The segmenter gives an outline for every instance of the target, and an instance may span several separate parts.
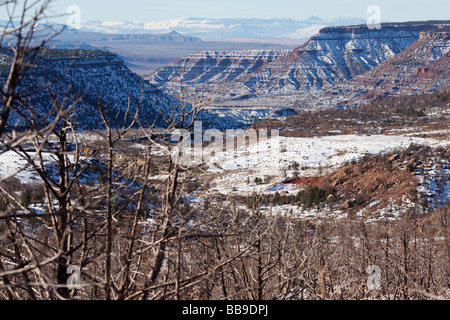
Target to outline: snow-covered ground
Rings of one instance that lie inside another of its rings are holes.
[[[439,207],[444,205],[450,201],[450,164],[440,163],[431,163],[428,165],[423,165],[417,169],[417,173],[419,176],[421,183],[421,185],[418,191],[426,196],[429,203],[434,207]]]
[[[27,160],[23,157],[16,153],[12,151],[8,151],[0,154],[0,180],[6,179],[6,178],[14,176],[22,182],[24,183],[28,183],[39,180],[39,178],[36,172],[32,169]],[[44,163],[52,160],[49,156],[44,157],[45,161]],[[32,157],[36,157],[35,153],[28,154]],[[32,159],[37,163],[37,158]]]
[[[270,187],[285,180],[293,172],[287,168],[295,162],[299,165],[298,176],[315,176],[343,165],[348,162],[360,159],[366,155],[372,155],[390,152],[395,150],[408,148],[412,143],[435,147],[440,146],[446,147],[450,145],[450,141],[441,141],[429,138],[421,138],[404,135],[342,135],[311,138],[280,137],[231,152],[221,152],[210,158],[207,162],[210,168],[210,172],[220,173],[220,176],[212,181],[213,191],[224,194],[237,193],[249,193],[266,191]],[[271,178],[269,184],[257,185],[253,183],[256,177],[263,178]]]
[[[207,173],[212,179],[209,189],[194,198],[186,198],[191,202],[201,202],[201,199],[209,194],[236,195],[249,195],[255,192],[260,193],[268,193],[283,192],[294,194],[298,191],[296,185],[281,183],[288,178],[294,177],[294,171],[296,177],[316,176],[322,174],[331,173],[334,169],[354,160],[358,160],[367,155],[373,155],[408,148],[412,143],[434,147],[449,147],[450,141],[416,137],[406,134],[400,135],[347,135],[318,137],[314,138],[280,137],[265,140],[259,143],[227,152],[217,152],[206,160],[206,164],[209,169]],[[0,156],[0,180],[10,175],[14,175],[24,183],[40,180],[37,174],[32,171],[26,161],[14,152],[2,152]],[[447,177],[450,173],[448,166],[431,166],[422,170],[422,174],[426,174],[422,187],[419,191],[429,195],[437,188],[437,183],[443,179],[444,186],[443,191],[436,200],[441,202],[450,198],[450,182]],[[316,209],[305,211],[295,206],[282,206],[269,209],[274,214],[292,214],[299,217],[308,219],[312,217],[319,218],[324,215],[328,217],[332,216],[341,217],[344,213],[334,209],[316,211]],[[408,205],[406,199],[405,208],[390,207],[381,212],[379,218],[389,219],[397,217]],[[47,166],[51,168],[55,160],[48,154],[44,154],[44,159]],[[260,178],[263,182],[259,184],[255,183],[255,178]],[[164,180],[167,176],[157,176],[153,178]]]
[[[8,151],[0,153],[0,181],[5,180],[11,177],[14,177],[20,180],[24,184],[36,182],[40,181],[40,177],[32,167],[25,157],[13,151]],[[55,166],[56,160],[55,156],[50,153],[43,152],[42,155],[45,170],[51,174],[55,174],[56,171]],[[38,155],[34,152],[29,152],[28,155],[35,164],[40,168]],[[74,156],[68,155],[69,162],[74,163]],[[80,157],[79,161],[84,161],[88,158]]]

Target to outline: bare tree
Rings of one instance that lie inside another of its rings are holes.
[[[12,57],[9,62],[10,68],[7,76],[4,82],[0,88],[0,93],[2,100],[2,108],[0,116],[0,136],[4,133],[10,115],[19,104],[30,95],[42,89],[43,88],[33,88],[33,89],[21,87],[22,82],[29,71],[35,67],[35,63],[38,55],[46,43],[58,34],[49,28],[44,36],[38,42],[35,36],[36,28],[39,23],[47,19],[46,12],[50,2],[49,0],[29,1],[25,0],[23,1],[1,1],[0,8],[9,13],[9,19],[5,24],[0,31],[0,49],[3,51],[8,50],[12,52]]]

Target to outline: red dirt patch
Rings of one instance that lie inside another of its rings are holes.
[[[285,181],[284,184],[305,185],[308,186],[320,184],[324,178],[325,177],[303,177],[301,178],[296,178]]]

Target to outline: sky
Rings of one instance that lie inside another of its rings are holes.
[[[450,20],[450,0],[301,0],[124,0],[52,0],[50,14],[64,14],[70,5],[77,5],[80,9],[82,23],[95,20],[100,21],[137,21],[142,22],[157,21],[187,17],[208,18],[260,18],[264,19],[277,18],[285,18],[302,19],[313,15],[325,19],[344,17],[368,18],[367,8],[372,5],[378,5],[381,10],[382,21],[390,22],[418,20]],[[0,19],[4,19],[7,11],[0,7]]]

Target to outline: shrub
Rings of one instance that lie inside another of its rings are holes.
[[[333,203],[337,201],[337,193],[336,189],[332,188],[322,189],[316,186],[309,188],[306,190],[299,192],[295,198],[295,201],[298,202],[308,209],[314,206],[320,206],[325,202],[329,202]]]
[[[263,184],[263,180],[261,178],[257,177],[256,177],[254,181],[255,184],[259,185]]]
[[[393,167],[393,162],[392,160],[388,160],[386,164],[386,170],[388,171],[392,171]]]
[[[32,193],[30,188],[26,188],[25,190],[21,192],[20,199],[20,204],[24,207],[26,208],[30,206],[31,205],[32,197]]]
[[[0,198],[0,211],[4,211],[7,210],[8,203],[5,202],[4,199]]]
[[[363,169],[364,172],[366,172],[373,168],[373,165],[369,163],[365,163],[367,164],[364,164]]]
[[[293,163],[289,165],[289,169],[291,170],[298,171],[300,167],[300,164],[298,162],[294,161],[295,162],[291,162]]]
[[[409,162],[411,163],[408,163],[407,168],[408,172],[414,172],[416,171],[416,167],[414,163],[413,162]]]
[[[186,188],[186,192],[189,194],[197,190],[199,187],[200,186],[199,183],[195,182],[189,182],[188,184],[187,182]]]

